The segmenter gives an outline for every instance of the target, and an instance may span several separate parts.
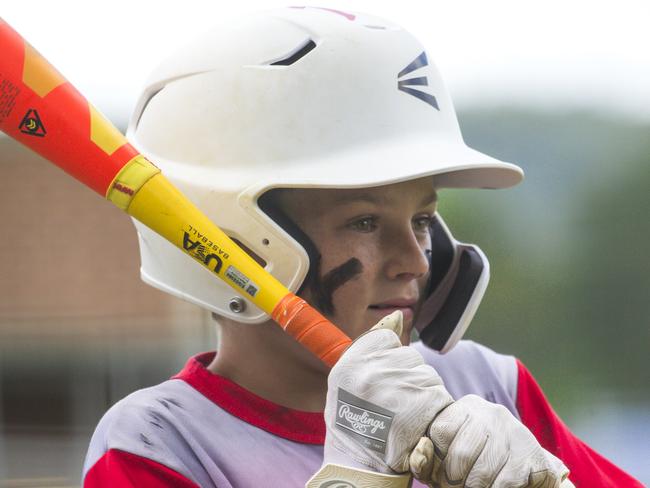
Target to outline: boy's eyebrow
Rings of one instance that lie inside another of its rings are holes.
[[[377,205],[390,204],[389,200],[383,196],[369,193],[354,193],[346,195],[342,195],[337,198],[335,205],[343,205],[358,202],[365,202]],[[437,201],[437,193],[434,191],[421,200],[420,206],[423,207],[427,206]]]
[[[424,207],[436,202],[437,202],[437,192],[433,191],[431,194],[426,196],[422,201],[420,205],[422,207]]]
[[[382,203],[386,203],[386,198],[380,197],[373,194],[361,193],[352,193],[350,194],[339,195],[336,200],[335,205],[341,205],[350,203],[361,202],[365,202],[378,205]]]

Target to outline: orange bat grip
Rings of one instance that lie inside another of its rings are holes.
[[[272,318],[288,333],[330,367],[332,367],[351,343],[351,339],[327,319],[302,299],[290,292],[277,304],[272,314]]]

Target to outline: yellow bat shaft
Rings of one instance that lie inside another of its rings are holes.
[[[272,317],[284,330],[295,338],[331,367],[350,343],[350,339],[342,332],[300,298],[296,296],[256,262],[198,209],[151,163],[139,154],[126,164],[110,185],[106,197],[115,204],[162,236],[196,260]]]
[[[141,156],[129,162],[117,176],[111,187],[107,198],[195,259],[234,288],[261,309],[270,314],[281,299],[290,291],[252,259],[220,229],[216,226],[201,212],[149,161]],[[131,196],[125,189],[131,189],[140,186]]]

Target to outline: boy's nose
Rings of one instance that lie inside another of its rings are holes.
[[[428,252],[430,252],[430,243],[425,243],[418,239],[414,231],[410,230],[408,233],[389,239],[386,248],[388,258],[387,267],[387,274],[390,279],[403,279],[407,280],[420,278],[426,274],[429,270],[430,260]]]

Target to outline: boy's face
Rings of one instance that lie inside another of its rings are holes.
[[[431,249],[429,226],[436,209],[436,196],[430,177],[407,182],[365,189],[294,189],[281,192],[279,202],[284,211],[313,241],[321,255],[316,278],[305,286],[301,296],[317,308],[352,338],[359,336],[386,315],[397,309],[403,311],[404,321],[403,343],[408,343],[414,318],[423,300],[423,294],[429,272],[429,253]]]

